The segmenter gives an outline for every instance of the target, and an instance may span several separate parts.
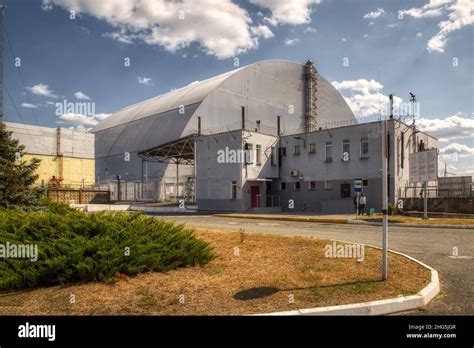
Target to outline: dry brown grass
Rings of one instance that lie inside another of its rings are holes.
[[[378,300],[416,293],[429,282],[430,271],[399,255],[389,255],[390,274],[388,282],[379,281],[380,274],[381,254],[379,250],[365,247],[365,261],[359,263],[354,259],[324,258],[324,247],[329,241],[300,237],[287,237],[219,231],[197,230],[195,234],[213,244],[217,257],[204,267],[188,267],[165,273],[145,273],[132,278],[120,279],[113,284],[93,283],[69,285],[35,289],[20,293],[0,295],[0,315],[7,315],[236,315],[279,311]],[[261,298],[242,300],[233,298],[238,292],[259,287],[278,288],[277,292]],[[69,303],[71,293],[75,296],[75,303]],[[184,303],[179,302],[180,294],[184,294]],[[239,248],[239,256],[234,255],[235,247]],[[295,301],[290,304],[291,294]]]
[[[474,226],[474,219],[470,218],[429,218],[428,220],[424,220],[419,217],[397,215],[395,216],[389,216],[389,222],[398,223],[421,224],[436,225],[440,225],[444,224],[446,225],[469,226]],[[382,215],[378,214],[370,217],[363,216],[358,218],[366,221],[379,222],[383,221],[382,220]]]

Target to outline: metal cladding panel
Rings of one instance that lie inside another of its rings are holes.
[[[303,65],[287,61],[264,61],[247,66],[229,77],[211,93],[201,104],[195,114],[202,117],[202,129],[220,127],[241,123],[241,105],[246,107],[246,118],[254,121],[260,120],[262,125],[276,127],[276,116],[281,114],[281,123],[282,131],[304,130],[305,121],[304,116],[304,94],[305,86]],[[317,75],[318,84],[317,89],[317,122],[331,128],[355,122],[355,117],[344,99],[334,87],[318,73]]]
[[[159,96],[138,103],[119,110],[96,126],[93,130],[93,133],[106,129],[154,115],[158,115],[163,113],[180,107],[181,105],[186,106],[200,102],[222,82],[229,76],[240,70],[239,69],[199,82],[195,83]]]
[[[156,116],[148,117],[115,127],[102,130],[95,133],[96,139],[96,155],[98,159],[107,156],[122,154],[126,152],[134,152],[144,150],[180,137],[191,116],[197,108],[197,105],[192,105],[185,108],[185,114],[180,114],[178,109],[168,111]]]

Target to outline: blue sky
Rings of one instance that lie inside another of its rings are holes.
[[[242,66],[264,59],[286,59],[303,63],[309,58],[314,59],[319,72],[337,87],[360,118],[380,113],[378,100],[392,93],[398,97],[397,102],[409,102],[409,92],[415,92],[420,108],[419,125],[439,138],[444,161],[449,163],[449,171],[456,173],[474,173],[473,62],[473,17],[469,0],[422,0],[418,1],[370,0],[252,0],[248,1],[216,0],[184,0],[180,2],[139,0],[5,0],[6,10],[5,26],[8,40],[5,40],[4,79],[8,94],[4,92],[5,117],[7,121],[58,127],[89,128],[120,108],[235,68],[235,57]],[[55,103],[65,101],[76,102],[85,101],[94,103],[95,115],[70,112],[57,116]],[[124,67],[124,58],[130,58],[130,66]]]

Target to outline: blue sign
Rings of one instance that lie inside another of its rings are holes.
[[[363,180],[361,179],[355,179],[354,182],[354,192],[362,192],[363,186]]]

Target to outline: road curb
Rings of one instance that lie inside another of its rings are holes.
[[[332,219],[328,218],[327,219],[321,218],[310,218],[288,217],[269,216],[261,215],[256,215],[248,216],[250,215],[228,214],[222,214],[214,214],[211,216],[227,218],[250,219],[271,220],[276,221],[299,222],[318,223],[341,224],[367,225],[372,226],[382,226],[382,222],[372,222],[359,220],[347,219],[340,219],[336,218]],[[420,224],[392,223],[388,222],[390,227],[403,227],[426,228],[446,228],[453,229],[474,230],[474,226],[470,225],[471,226],[450,225],[444,224],[434,225]]]
[[[389,223],[388,225],[391,227],[403,227],[426,228],[442,228],[457,229],[470,230],[474,230],[474,226],[471,225],[467,226],[456,225],[438,224],[417,224],[395,223]],[[348,219],[347,224],[361,225],[378,226],[382,226],[382,222],[373,222],[358,220],[349,220]]]
[[[303,222],[321,223],[340,224],[348,224],[348,219],[329,218],[325,219],[319,218],[315,218],[283,217],[271,216],[259,215],[251,216],[247,215],[221,214],[213,214],[213,216],[220,217],[229,218],[252,219],[270,220],[279,221],[287,221],[292,222],[290,221]]]
[[[413,261],[430,270],[431,274],[431,279],[430,283],[415,295],[407,296],[403,296],[396,298],[344,305],[310,308],[279,312],[256,314],[258,316],[295,316],[314,315],[312,316],[324,315],[328,316],[335,315],[366,315],[370,316],[379,315],[383,315],[415,309],[426,305],[440,292],[440,286],[438,272],[431,267],[412,257],[402,253],[390,250],[389,252],[403,256]],[[369,245],[366,246],[378,249],[382,248]],[[351,242],[342,242],[346,244]]]

